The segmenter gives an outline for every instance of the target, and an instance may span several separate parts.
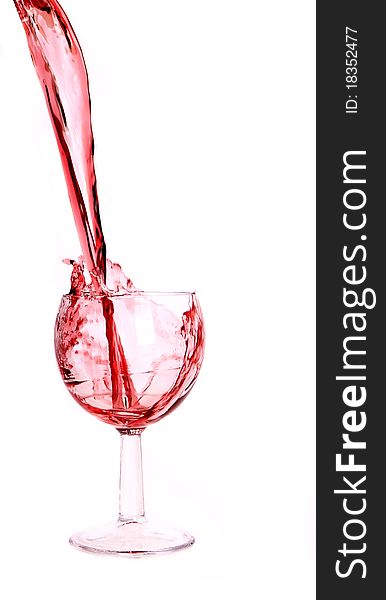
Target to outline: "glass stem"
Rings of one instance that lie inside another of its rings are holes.
[[[143,479],[142,468],[141,430],[125,430],[120,432],[121,438],[120,471],[119,515],[119,521],[124,522],[132,522],[143,521],[145,516],[144,505]]]

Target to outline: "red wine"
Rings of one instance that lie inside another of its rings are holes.
[[[191,389],[198,375],[202,363],[204,347],[204,331],[201,310],[194,294],[165,294],[133,292],[124,294],[109,295],[108,300],[114,311],[114,321],[112,331],[119,332],[119,347],[107,342],[105,321],[109,319],[102,299],[92,294],[79,296],[70,293],[62,298],[55,329],[55,346],[59,367],[67,389],[81,406],[105,422],[122,429],[139,429],[157,421],[179,405]],[[126,388],[119,379],[114,382],[118,370],[111,365],[119,363],[118,351],[125,357],[125,366],[129,375]],[[114,400],[114,386],[119,386],[122,391],[120,404]],[[111,357],[112,347],[117,354],[115,358]]]
[[[31,56],[44,94],[58,145],[72,209],[85,262],[89,272],[105,281],[106,259],[106,248],[101,223],[94,162],[94,143],[91,119],[91,105],[87,71],[81,48],[73,29],[64,11],[56,0],[14,0],[26,33]]]
[[[56,0],[14,0],[26,33],[31,56],[43,90],[57,141],[83,256],[78,263],[72,261],[71,293],[63,298],[55,327],[55,343],[57,358],[62,377],[70,393],[85,409],[118,428],[142,428],[163,416],[180,403],[190,390],[198,374],[203,359],[204,337],[202,314],[194,294],[167,295],[162,304],[155,298],[137,291],[118,265],[106,260],[106,246],[101,223],[94,160],[94,142],[91,118],[91,105],[87,70],[78,40],[66,14]],[[138,330],[144,325],[151,329],[152,343],[139,343]],[[166,306],[174,296],[184,298],[185,304],[174,312]],[[86,284],[85,270],[90,274],[91,282]]]
[[[91,119],[91,104],[87,71],[82,51],[74,31],[63,9],[56,0],[14,0],[25,30],[32,59],[45,96],[48,109],[54,130],[61,158],[71,204],[85,263],[93,281],[93,286],[98,290],[103,289],[106,282],[106,247],[101,223],[94,160],[94,142]],[[129,375],[114,322],[113,307],[107,296],[102,299],[106,324],[106,334],[109,344],[110,364],[112,375],[114,405],[118,407],[122,405],[123,392],[131,398],[132,388]],[[75,271],[79,276],[79,268]]]

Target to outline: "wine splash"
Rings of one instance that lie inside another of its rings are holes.
[[[64,382],[75,399],[88,411],[118,428],[142,428],[160,418],[180,403],[190,390],[199,372],[203,357],[204,337],[202,314],[194,294],[189,295],[189,301],[180,318],[155,298],[137,291],[130,280],[126,278],[119,266],[106,260],[106,246],[101,223],[94,160],[94,142],[91,118],[91,105],[87,70],[80,45],[67,16],[57,0],[14,0],[26,34],[31,55],[46,101],[58,145],[72,209],[83,255],[78,263],[72,261],[71,292],[63,299],[58,315],[55,338],[58,363]],[[140,314],[145,311],[154,326],[152,331],[154,356],[149,364],[149,349],[143,350],[137,328]],[[91,282],[86,284],[85,270],[90,274]]]
[[[200,306],[194,294],[168,293],[112,293],[108,298],[109,313],[113,307],[114,321],[109,323],[110,314],[106,311],[105,298],[87,294],[80,296],[69,294],[63,297],[59,310],[55,331],[55,343],[57,358],[62,377],[70,393],[81,406],[105,422],[123,429],[141,429],[158,420],[180,404],[192,387],[198,375],[203,358],[204,342],[203,321]],[[118,366],[121,354],[126,360],[127,380],[122,382],[125,375]],[[106,335],[107,330],[117,337],[119,331],[119,346],[110,343]],[[121,402],[114,401],[117,387],[123,389]]]

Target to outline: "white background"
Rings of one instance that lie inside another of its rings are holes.
[[[116,514],[119,440],[116,432],[81,410],[66,392],[57,370],[53,349],[53,325],[61,293],[67,292],[69,272],[60,259],[80,254],[51,124],[12,1],[0,1],[0,97],[1,407],[0,430],[1,474],[0,519],[2,566],[0,589],[2,598],[76,599],[153,598],[260,598],[264,600],[311,600],[314,596],[314,5],[310,0],[264,2],[260,0],[115,0],[62,0],[84,49],[91,80],[101,210],[111,258],[118,260],[137,285],[144,289],[196,288],[206,317],[207,349],[203,369],[193,392],[177,411],[143,434],[147,514],[194,532],[197,542],[193,549],[167,556],[133,561],[82,554],[69,547],[66,537],[75,530],[111,520]]]

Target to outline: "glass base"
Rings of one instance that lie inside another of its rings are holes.
[[[70,544],[79,550],[87,552],[132,557],[138,557],[148,555],[166,553],[187,548],[195,542],[194,537],[186,533],[176,530],[154,526],[146,521],[138,522],[123,522],[119,521],[110,525],[75,534],[69,540]]]

